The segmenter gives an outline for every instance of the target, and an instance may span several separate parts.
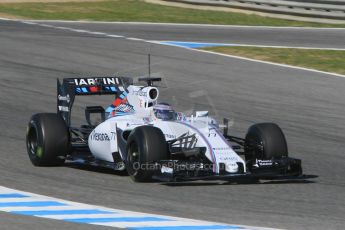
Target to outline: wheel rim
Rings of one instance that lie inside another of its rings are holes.
[[[138,171],[138,168],[136,167],[140,166],[138,146],[135,142],[132,142],[130,145],[130,147],[128,153],[128,160],[130,167],[131,171],[130,174],[134,176],[137,175]]]
[[[249,160],[262,159],[264,159],[264,146],[263,141],[257,138],[251,137],[252,138],[248,138],[246,142],[246,148],[247,156]]]

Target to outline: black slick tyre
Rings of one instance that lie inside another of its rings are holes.
[[[139,182],[145,182],[152,181],[152,177],[154,173],[154,168],[152,163],[162,160],[166,160],[168,157],[168,150],[164,134],[160,129],[152,126],[141,126],[134,129],[130,134],[127,141],[127,153],[126,168],[128,173],[134,181]]]
[[[279,126],[273,123],[261,123],[253,125],[249,128],[245,138],[245,152],[246,160],[255,160],[253,159],[269,160],[275,158],[288,157],[288,152],[287,143],[284,135],[282,131]]]
[[[63,164],[69,149],[69,134],[68,129],[62,117],[57,114],[51,113],[40,113],[32,116],[28,125],[27,132],[26,141],[27,151],[30,159],[33,165],[38,166],[58,166]]]

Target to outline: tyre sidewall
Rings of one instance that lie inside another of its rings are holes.
[[[30,160],[36,166],[57,166],[63,164],[69,148],[69,136],[67,127],[62,119],[59,115],[55,114],[37,114],[33,115],[29,123],[28,127],[27,140],[27,148]],[[30,132],[35,131],[37,138],[37,145],[36,150],[34,155],[29,145]]]
[[[146,176],[149,176],[141,168],[143,167],[143,163],[145,163],[146,162],[144,158],[145,154],[145,147],[146,147],[143,140],[144,136],[142,130],[135,130],[135,133],[131,134],[130,135],[128,139],[127,150],[127,157],[126,166],[128,173],[134,181],[143,181]],[[138,149],[138,161],[136,162],[132,162],[130,154],[130,146],[134,144],[136,144]],[[140,167],[140,169],[137,168]]]
[[[151,181],[154,173],[153,163],[158,161],[163,160],[168,158],[168,152],[165,138],[163,132],[159,129],[155,127],[149,126],[142,126],[134,129],[129,136],[127,144],[127,159],[126,164],[128,173],[134,181],[140,182],[144,182]],[[135,171],[133,168],[133,163],[130,159],[130,147],[133,142],[137,143],[138,149],[138,164],[134,165],[138,168]]]
[[[269,160],[273,158],[279,158],[288,156],[288,152],[286,140],[284,135],[282,131],[279,126],[273,123],[259,123],[261,124],[256,124],[250,127],[246,136],[246,142],[248,143],[261,145],[264,149],[258,149],[252,150],[252,152],[246,156],[249,160],[258,159]]]
[[[44,153],[44,138],[42,129],[41,124],[42,123],[38,122],[37,115],[33,115],[31,119],[28,126],[28,131],[26,139],[27,149],[31,162],[36,166],[41,166],[42,163],[40,162],[43,160],[39,159],[43,157],[37,152],[39,151],[43,151]],[[33,150],[29,145],[29,134],[32,135],[36,135],[36,139],[37,145]],[[32,131],[35,134],[31,134]]]

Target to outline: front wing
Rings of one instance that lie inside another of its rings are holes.
[[[253,166],[249,167],[247,172],[243,172],[243,167],[239,166],[239,171],[236,173],[229,173],[225,171],[225,166],[220,165],[220,173],[214,173],[212,169],[203,167],[205,166],[198,162],[186,162],[173,160],[167,161],[162,161],[157,163],[158,168],[155,172],[153,178],[160,181],[169,182],[185,181],[206,180],[238,180],[246,178],[251,179],[277,180],[292,179],[297,179],[302,178],[302,171],[301,160],[287,157],[283,158],[270,160],[258,161]]]

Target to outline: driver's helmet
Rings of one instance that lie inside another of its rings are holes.
[[[154,114],[157,119],[166,120],[175,120],[176,118],[176,113],[170,105],[166,103],[159,103],[155,105],[154,104],[153,110]]]

